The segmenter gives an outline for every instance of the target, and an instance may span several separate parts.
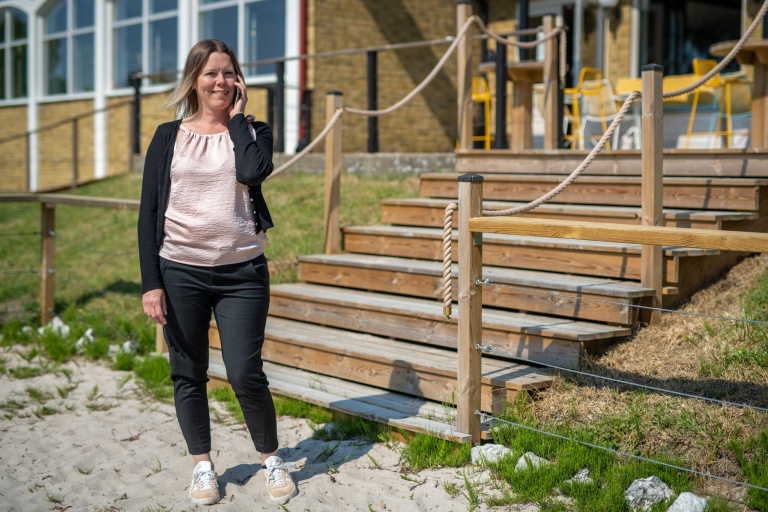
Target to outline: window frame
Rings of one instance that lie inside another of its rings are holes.
[[[236,52],[245,76],[243,77],[248,85],[271,84],[276,80],[276,73],[257,74],[251,75],[247,73],[248,66],[242,66],[247,62],[251,61],[244,58],[247,44],[246,33],[247,29],[246,8],[248,4],[257,3],[265,0],[223,0],[207,5],[203,5],[202,0],[200,0],[195,13],[197,30],[197,41],[203,38],[202,30],[203,26],[202,17],[205,12],[236,6],[238,14],[237,17],[237,41],[238,47]],[[289,0],[282,0],[284,8],[283,27],[283,36],[286,37],[289,31],[288,24],[290,17],[288,11]]]
[[[178,47],[181,42],[180,33],[180,21],[183,1],[178,0],[176,9],[150,14],[151,0],[137,0],[142,2],[142,15],[122,20],[116,20],[117,0],[110,0],[109,5],[108,20],[108,32],[110,63],[108,73],[109,84],[108,95],[122,94],[131,89],[130,85],[118,85],[116,74],[117,69],[115,63],[118,49],[116,33],[118,29],[126,27],[140,25],[142,30],[141,45],[141,64],[142,70],[150,70],[149,40],[150,26],[152,22],[176,18],[176,40],[177,48],[174,57],[176,61],[175,71],[179,71],[179,65]],[[148,78],[142,78],[141,87],[150,91],[167,89],[169,83],[176,82],[177,76],[167,82],[153,82]]]
[[[40,60],[38,64],[40,71],[40,99],[55,101],[64,98],[88,98],[94,95],[97,87],[96,83],[98,79],[97,74],[96,57],[97,33],[96,4],[97,0],[93,0],[94,18],[92,26],[81,28],[74,28],[74,0],[59,0],[48,4],[39,12],[40,22],[40,34],[38,38],[40,42]],[[74,40],[77,36],[92,34],[93,39],[94,55],[92,64],[94,81],[92,91],[74,91]],[[66,84],[65,91],[60,93],[49,93],[49,78],[47,64],[47,42],[64,38],[66,42]],[[67,26],[65,30],[50,34],[46,33],[46,19],[56,5],[64,1],[67,6]]]
[[[23,104],[27,102],[30,96],[30,90],[29,73],[31,58],[30,30],[32,15],[19,8],[11,5],[0,7],[0,16],[5,17],[5,32],[4,36],[0,42],[0,48],[5,54],[4,68],[0,70],[3,74],[4,84],[3,90],[0,91],[0,103],[4,105]],[[27,79],[24,96],[13,97],[13,60],[12,55],[13,49],[22,46],[26,46],[25,64]],[[24,38],[16,39],[12,39],[13,22],[12,21],[12,11],[17,11],[26,17],[26,34]]]

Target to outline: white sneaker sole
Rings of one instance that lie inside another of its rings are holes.
[[[211,505],[215,504],[219,502],[221,498],[220,494],[219,496],[208,498],[197,499],[190,497],[189,496],[189,501],[196,504],[205,505]]]
[[[277,498],[273,497],[270,494],[270,499],[274,502],[279,503],[283,503],[289,500],[294,497],[298,494],[298,487],[295,486],[292,492],[289,494],[285,496]]]

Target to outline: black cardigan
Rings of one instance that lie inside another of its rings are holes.
[[[163,124],[158,127],[147,151],[144,169],[138,225],[138,238],[142,285],[142,293],[155,289],[163,289],[163,283],[159,267],[159,252],[164,240],[164,223],[170,188],[170,172],[175,143],[181,120],[177,120]],[[261,183],[273,172],[272,153],[273,137],[271,128],[266,123],[260,122],[251,123],[257,136],[255,141],[251,135],[244,115],[238,113],[226,124],[234,147],[236,178],[238,182],[248,186],[250,199],[254,206],[254,215],[256,223],[256,232],[265,231],[274,226],[261,191]]]

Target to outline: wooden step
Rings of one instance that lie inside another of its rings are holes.
[[[633,224],[641,224],[641,213],[639,207],[571,205],[558,203],[549,203],[540,206],[534,210],[520,215],[520,217],[620,223]],[[445,207],[456,199],[408,198],[410,199],[382,199],[382,222],[397,225],[433,227],[443,227]],[[749,226],[758,221],[758,214],[743,212],[664,209],[665,226],[707,229],[726,229],[749,230]],[[484,209],[501,210],[522,205],[520,202],[484,201]],[[453,227],[457,228],[458,216],[454,214]]]
[[[451,404],[457,392],[456,375],[458,365],[456,352],[446,349],[413,344],[367,334],[359,333],[280,318],[272,317],[267,323],[262,356],[264,360],[385,389]],[[505,403],[514,399],[518,392],[542,389],[551,385],[551,378],[530,366],[484,357],[482,363],[481,394],[482,410],[499,412]],[[222,348],[214,321],[209,332],[210,347]]]
[[[443,318],[442,303],[437,301],[302,283],[273,285],[270,294],[270,315],[437,346],[456,349],[458,308],[454,308],[450,319]],[[603,345],[605,341],[631,334],[630,329],[596,323],[497,310],[486,308],[483,312],[483,345],[491,344],[495,350],[530,360],[565,367],[578,367],[581,354]]]
[[[757,212],[767,193],[768,179],[742,178],[664,178],[663,207],[672,208],[712,209]],[[641,177],[608,177],[581,176],[556,197],[558,201],[573,204],[641,206]],[[546,194],[562,181],[562,177],[542,175],[498,175],[490,174],[485,176],[483,187],[483,198],[489,200],[532,201]],[[454,173],[421,174],[421,197],[458,198],[458,174]]]
[[[653,294],[653,290],[640,287],[636,283],[592,277],[583,277],[525,270],[484,267],[483,276],[502,286],[483,286],[483,304],[488,306],[623,325],[632,325],[637,317],[637,308],[631,307]],[[442,296],[442,282],[443,268],[441,262],[354,254],[312,255],[299,257],[299,281],[436,299]],[[453,300],[457,300],[457,266],[453,264]],[[561,296],[552,296],[553,291]]]
[[[580,165],[589,152],[578,150],[469,150],[456,153],[456,173],[487,173],[569,175]],[[768,151],[762,149],[749,148],[745,149],[698,150],[688,149],[664,149],[663,164],[664,176],[767,178],[768,174]],[[603,151],[586,169],[584,175],[642,176],[641,150]]]
[[[264,362],[264,370],[268,377],[270,391],[274,394],[290,397],[320,406],[330,410],[361,417],[412,432],[425,432],[446,439],[463,443],[471,442],[471,436],[456,429],[456,411],[454,407],[369,386],[269,362]],[[208,374],[210,378],[223,382],[228,381],[220,349],[212,348],[210,352],[210,358]],[[484,422],[481,426],[483,438],[490,439],[490,432],[488,422]]]
[[[483,265],[550,271],[622,279],[639,280],[641,276],[641,245],[538,237],[501,235],[485,233],[483,237]],[[365,227],[348,227],[343,230],[343,247],[346,252],[387,256],[397,256],[405,254],[412,258],[443,261],[443,229],[433,228],[390,226],[369,226]],[[688,264],[699,265],[703,256],[717,255],[720,251],[712,250],[671,247],[665,247],[663,272],[666,285],[674,286],[679,282],[680,266]],[[455,263],[458,253],[458,235],[455,229],[452,234],[452,256]]]

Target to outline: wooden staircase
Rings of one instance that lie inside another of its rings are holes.
[[[453,408],[456,382],[457,307],[449,320],[442,316],[442,226],[445,206],[456,198],[458,174],[422,174],[420,199],[382,200],[382,219],[388,226],[347,227],[343,231],[343,254],[299,256],[299,283],[273,286],[264,354],[272,391],[411,430],[422,430],[467,443],[469,436],[455,430]],[[575,367],[586,352],[630,334],[638,325],[638,305],[646,304],[654,291],[640,286],[640,249],[638,245],[485,234],[483,241],[483,277],[494,283],[483,288],[483,344],[491,344],[495,353],[563,367]],[[667,225],[722,230],[763,231],[768,224],[768,159],[761,153],[747,166],[749,177],[719,178],[724,171],[732,177],[737,171],[738,156],[734,151],[725,158],[696,159],[697,174],[681,160],[668,168],[685,170],[685,176],[664,177],[664,217]],[[556,199],[523,216],[640,224],[640,178],[626,169],[640,168],[632,158],[621,160],[619,175],[607,175],[605,162],[600,162],[594,175],[582,176]],[[469,151],[458,155],[457,169],[484,174],[485,209],[504,209],[538,198],[560,182],[566,166],[549,164],[545,173],[525,172],[515,153]],[[664,306],[673,307],[735,263],[741,254],[710,250],[664,247]],[[498,411],[519,392],[529,392],[549,386],[551,381],[545,372],[509,358],[483,356],[482,410]],[[214,321],[211,330],[211,377],[225,379]],[[455,302],[457,269],[453,264]]]

